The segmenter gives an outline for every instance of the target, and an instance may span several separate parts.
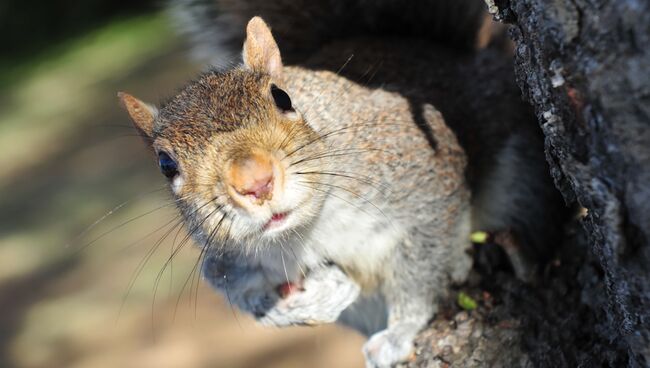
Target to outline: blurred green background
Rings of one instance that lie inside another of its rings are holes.
[[[192,246],[185,247],[156,283],[157,277],[171,252],[176,232],[153,249],[168,228],[160,228],[174,218],[175,210],[168,203],[163,179],[116,101],[116,91],[124,90],[152,103],[161,101],[202,68],[191,63],[184,42],[175,35],[169,16],[154,1],[60,0],[46,2],[3,0],[0,6],[0,156],[0,367],[362,367],[361,337],[336,326],[275,330],[258,327],[246,316],[233,310],[225,301],[191,275],[199,252]],[[86,233],[85,229],[99,220],[103,220]],[[185,235],[181,229],[175,244]],[[103,216],[119,206],[109,217]]]

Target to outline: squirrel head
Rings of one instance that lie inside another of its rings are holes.
[[[283,89],[283,67],[279,50],[270,30],[260,17],[249,20],[243,51],[243,65],[224,72],[211,71],[204,74],[181,90],[179,94],[158,109],[124,93],[118,94],[137,130],[156,155],[161,171],[168,179],[174,196],[191,232],[206,242],[225,243],[256,243],[249,240],[272,240],[294,228],[307,225],[322,205],[324,191],[316,185],[320,180],[310,173],[323,169],[323,163],[319,156],[324,150],[324,144],[317,133],[303,119],[299,106],[293,106],[289,91]]]

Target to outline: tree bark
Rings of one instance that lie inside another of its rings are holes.
[[[513,25],[511,34],[516,44],[515,71],[519,85],[527,98],[533,105],[546,138],[546,152],[556,184],[568,202],[575,201],[586,210],[582,223],[588,237],[589,248],[603,274],[599,281],[591,280],[579,285],[585,295],[584,299],[597,316],[593,333],[612,342],[609,351],[597,351],[585,346],[586,356],[575,361],[625,362],[630,366],[647,364],[650,356],[650,104],[650,2],[642,0],[596,1],[578,0],[505,0],[494,3],[497,18]]]
[[[496,19],[512,25],[510,34],[515,43],[515,75],[525,98],[533,105],[545,138],[545,151],[555,183],[567,202],[580,208],[577,224],[569,228],[568,237],[554,266],[550,266],[538,285],[523,285],[504,273],[483,274],[483,283],[474,292],[489,289],[501,304],[500,315],[513,320],[520,327],[511,335],[502,335],[494,311],[486,310],[475,321],[501,340],[507,337],[518,339],[518,345],[503,340],[488,353],[497,360],[488,365],[509,366],[513,354],[520,354],[523,363],[538,366],[648,366],[650,359],[650,1],[639,0],[485,0]],[[411,364],[417,366],[485,366],[481,363],[467,361],[467,356],[447,359],[438,351],[434,356],[426,354],[436,342],[431,338],[436,330],[436,323],[419,339],[420,353]]]

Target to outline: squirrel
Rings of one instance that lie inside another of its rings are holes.
[[[184,87],[176,96],[156,107],[125,93],[118,94],[136,128],[154,154],[192,237],[201,249],[203,277],[235,305],[253,315],[260,323],[273,326],[310,325],[340,321],[370,336],[363,349],[368,367],[387,367],[404,360],[412,353],[414,337],[436,313],[439,301],[448,295],[451,285],[465,281],[472,266],[470,234],[474,229],[489,230],[510,229],[526,247],[526,256],[536,261],[548,256],[559,234],[561,200],[554,188],[544,154],[543,136],[529,107],[523,103],[513,77],[511,56],[496,46],[476,47],[486,15],[481,1],[340,1],[184,0],[175,5],[182,18],[194,25],[196,39],[203,49],[220,50],[224,67],[207,70]],[[239,39],[238,28],[245,29],[241,64],[228,63],[226,49]]]

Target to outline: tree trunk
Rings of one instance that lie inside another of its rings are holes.
[[[515,73],[525,98],[533,105],[546,138],[545,149],[555,183],[567,202],[578,206],[580,215],[555,262],[546,271],[539,285],[523,285],[504,273],[484,273],[480,286],[468,291],[477,295],[484,289],[493,293],[500,307],[491,309],[482,305],[470,314],[473,326],[481,326],[482,332],[461,341],[471,354],[481,341],[501,340],[476,360],[449,354],[447,359],[442,348],[436,350],[438,337],[433,338],[436,323],[448,323],[451,330],[447,335],[459,334],[452,318],[440,317],[419,340],[419,353],[411,364],[415,366],[480,366],[491,365],[511,366],[517,358],[520,365],[531,363],[536,366],[647,366],[650,361],[650,1],[644,0],[485,0],[496,19],[512,25],[511,36],[515,42]],[[514,322],[516,332],[503,336],[503,320]],[[517,339],[517,345],[507,338]]]

